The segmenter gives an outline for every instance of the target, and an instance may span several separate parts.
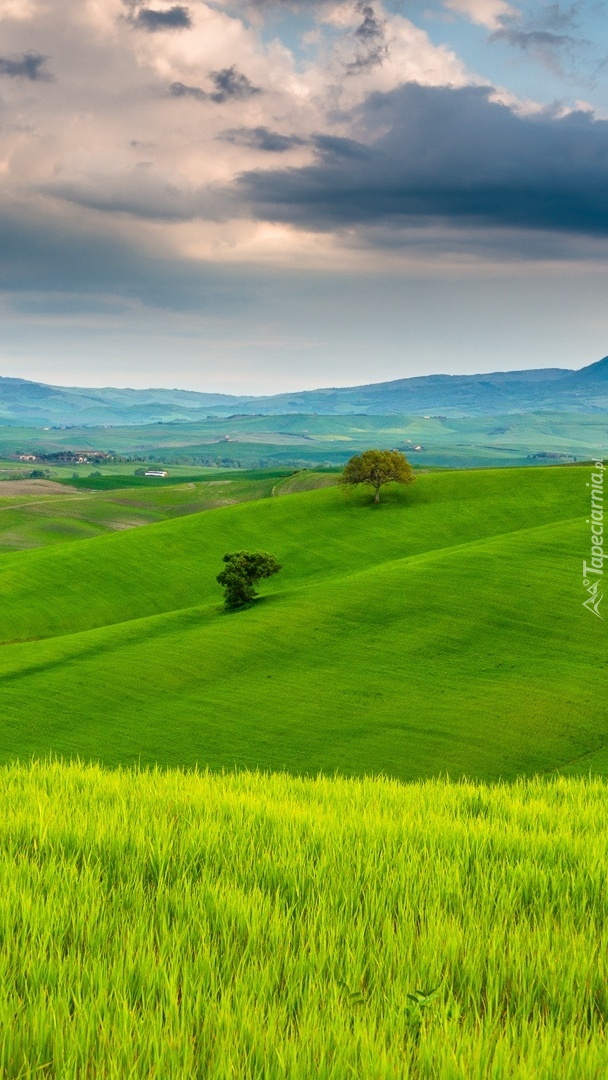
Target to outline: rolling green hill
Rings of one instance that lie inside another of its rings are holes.
[[[581,560],[586,551],[586,469],[565,468],[425,474],[409,490],[392,490],[376,510],[365,495],[330,488],[222,508],[86,541],[7,555],[0,558],[2,718],[0,758],[56,753],[118,763],[255,767],[301,772],[382,773],[407,779],[447,773],[488,779],[557,769],[607,747],[605,625],[582,608]],[[253,607],[227,616],[215,580],[223,552],[241,547],[269,549],[285,566]]]
[[[61,486],[39,480],[0,484],[0,550],[20,550],[94,537],[189,514],[280,494],[283,490],[306,489],[336,482],[336,475],[306,472],[294,477],[284,473],[247,474],[233,471],[218,478],[183,482],[170,478],[171,482],[142,483],[134,487],[129,486],[133,481],[144,478],[109,475]],[[5,497],[3,491],[21,488],[21,494]],[[30,495],[25,490],[30,482],[37,491]],[[44,493],[47,485],[52,493]]]

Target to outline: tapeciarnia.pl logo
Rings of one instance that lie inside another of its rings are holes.
[[[599,609],[603,596],[604,559],[608,558],[608,553],[604,553],[603,540],[604,496],[604,476],[606,467],[601,459],[594,459],[590,482],[585,485],[590,488],[591,504],[591,517],[586,521],[590,526],[591,551],[590,562],[583,560],[583,585],[588,595],[582,605],[599,618],[604,619]]]

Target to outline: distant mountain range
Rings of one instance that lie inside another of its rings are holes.
[[[579,370],[553,368],[470,375],[429,375],[352,387],[322,389],[269,396],[237,396],[166,389],[139,390],[108,388],[97,389],[53,386],[14,378],[0,378],[0,424],[33,427],[59,426],[138,425],[156,422],[195,421],[206,417],[301,414],[338,415],[439,414],[464,417],[540,411],[608,413],[608,356]]]

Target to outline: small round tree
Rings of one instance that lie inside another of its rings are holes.
[[[257,595],[255,586],[259,580],[272,576],[281,570],[281,566],[275,556],[265,551],[249,552],[245,550],[225,554],[223,558],[225,567],[217,577],[217,582],[224,587],[225,607],[230,610],[238,608],[250,603]]]
[[[395,450],[368,450],[359,455],[353,456],[346,465],[340,479],[340,483],[347,485],[369,484],[374,490],[374,502],[379,504],[381,487],[390,482],[395,482],[401,484],[408,484],[414,481],[413,469],[402,452]]]

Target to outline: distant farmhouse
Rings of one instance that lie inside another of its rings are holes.
[[[149,477],[165,477],[169,474],[167,470],[149,470],[144,473],[144,476]]]

